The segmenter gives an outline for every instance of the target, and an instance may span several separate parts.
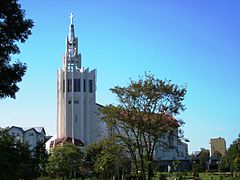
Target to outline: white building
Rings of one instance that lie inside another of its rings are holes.
[[[158,162],[159,168],[159,170],[164,171],[170,171],[168,170],[175,171],[188,171],[190,166],[188,151],[188,144],[182,141],[179,137],[178,128],[180,127],[176,127],[173,131],[164,133],[163,135],[156,144],[154,152],[154,159]],[[180,162],[180,163],[177,169],[175,169],[174,164],[176,161]]]
[[[69,34],[66,40],[66,51],[63,57],[62,68],[58,70],[57,75],[57,139],[55,139],[54,143],[58,143],[64,141],[72,141],[72,143],[82,145],[87,145],[92,143],[98,141],[101,136],[101,131],[104,127],[104,124],[100,122],[97,114],[99,109],[100,105],[96,103],[96,69],[90,71],[82,66],[81,55],[78,51],[78,39],[79,38],[75,37],[74,31],[73,16],[71,13],[70,20]]]
[[[154,152],[154,156],[155,160],[171,161],[178,160],[188,160],[189,158],[188,151],[188,147],[187,143],[182,142],[178,137],[177,128],[176,131],[173,136],[166,133],[163,136],[156,145],[155,151]]]
[[[44,128],[42,127],[40,127],[24,128],[13,126],[10,129],[9,127],[8,133],[12,136],[16,138],[14,139],[20,140],[21,143],[27,143],[29,145],[29,149],[31,150],[36,146],[38,142],[43,142],[45,139],[46,134]]]

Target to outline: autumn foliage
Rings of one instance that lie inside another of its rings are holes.
[[[110,90],[117,96],[119,102],[117,106],[111,104],[102,108],[102,112],[103,120],[107,125],[112,135],[120,141],[126,148],[131,157],[136,173],[140,171],[140,175],[144,180],[147,166],[148,176],[150,179],[151,164],[156,143],[161,139],[163,135],[167,133],[172,134],[181,126],[183,122],[174,117],[186,108],[185,107],[182,102],[186,93],[186,87],[180,87],[171,83],[171,81],[156,79],[152,74],[145,74],[145,76],[137,81],[131,80],[130,84],[126,87],[121,87],[117,86]]]

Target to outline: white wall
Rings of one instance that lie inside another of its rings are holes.
[[[11,127],[8,132],[11,136],[14,136],[18,141],[19,139],[22,144],[23,142],[23,137],[24,139],[23,135],[24,131],[20,128],[16,127]]]

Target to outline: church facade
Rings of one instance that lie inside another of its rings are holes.
[[[71,14],[70,18],[71,20],[69,28],[69,34],[66,39],[66,51],[63,56],[62,64],[62,68],[57,71],[57,136],[56,138],[58,141],[64,138],[71,139],[74,144],[80,141],[85,145],[98,141],[101,136],[102,129],[104,128],[104,124],[100,122],[100,120],[98,117],[100,105],[96,103],[96,69],[90,71],[88,68],[86,69],[82,66],[82,62],[81,55],[78,51],[78,39],[79,38],[75,37],[73,20],[73,15]]]

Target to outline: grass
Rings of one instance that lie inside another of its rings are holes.
[[[201,180],[240,180],[240,177],[231,177],[230,173],[199,173],[199,176]],[[162,180],[164,175],[167,180],[175,180],[178,176],[177,177],[177,173],[162,173],[158,172],[153,179],[154,180]],[[181,175],[183,180],[193,180],[195,179],[192,173],[188,172],[189,173],[178,173],[178,175],[182,174]]]
[[[231,177],[230,173],[199,173],[199,178],[200,176],[201,180],[240,180],[240,177],[236,178],[237,177]],[[162,180],[164,179],[160,179],[164,176],[165,176],[165,179],[164,180],[175,180],[177,177],[177,173],[170,173],[162,172],[158,172],[154,177],[152,180]],[[182,180],[195,180],[195,179],[192,173],[188,172],[182,172],[182,173],[178,173],[179,176],[181,174],[182,178]],[[54,179],[47,177],[40,177],[36,179],[39,180],[52,180]],[[62,178],[55,178],[54,180],[62,180]],[[89,180],[92,178],[88,179]]]

